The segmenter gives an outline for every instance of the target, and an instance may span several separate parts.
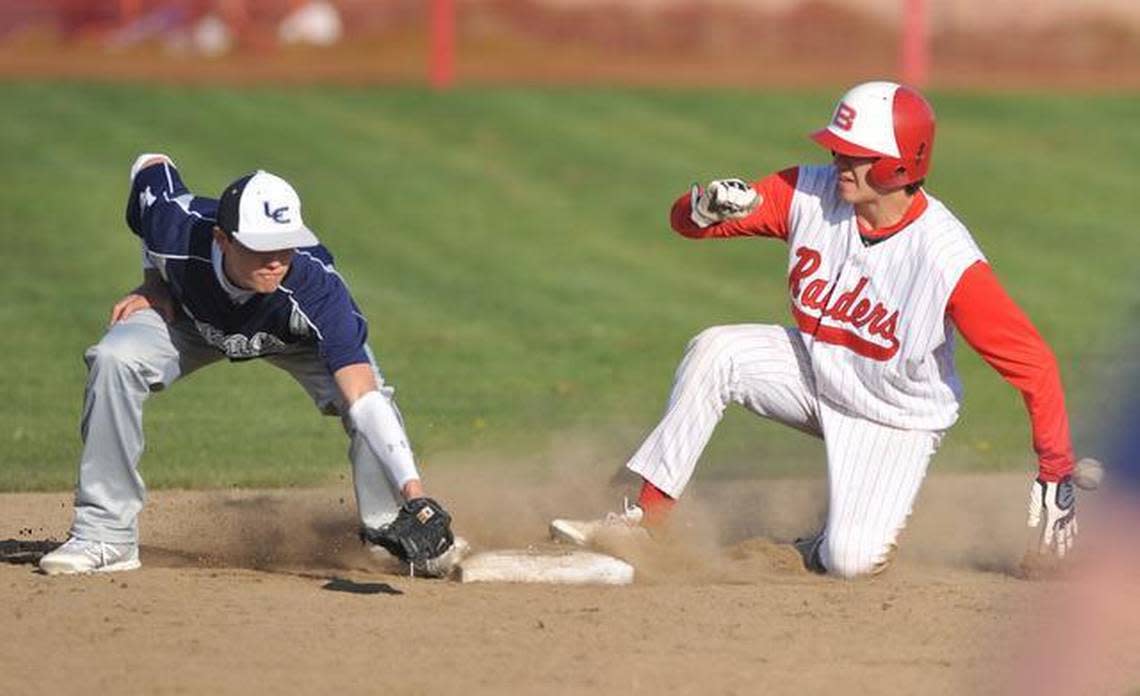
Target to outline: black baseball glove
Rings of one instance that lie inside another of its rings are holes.
[[[362,529],[360,534],[364,542],[383,547],[401,561],[413,565],[438,557],[452,546],[455,539],[450,527],[451,517],[435,500],[425,497],[408,500],[400,509],[394,521],[378,529]]]

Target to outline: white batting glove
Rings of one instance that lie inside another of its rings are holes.
[[[1028,527],[1035,528],[1042,525],[1039,552],[1043,554],[1053,553],[1061,559],[1073,548],[1078,530],[1078,526],[1076,518],[1075,493],[1071,477],[1067,476],[1059,482],[1047,482],[1037,479],[1032,483],[1028,507]]]
[[[730,219],[742,218],[752,213],[761,202],[761,198],[758,192],[742,179],[732,178],[711,181],[703,191],[697,184],[693,184],[690,191],[691,211],[690,219],[702,228]]]

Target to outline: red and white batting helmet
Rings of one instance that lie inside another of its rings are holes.
[[[935,118],[933,108],[919,92],[909,87],[886,81],[861,83],[848,91],[838,102],[829,126],[810,135],[813,140],[829,150],[850,156],[879,158],[872,166],[867,180],[875,186],[887,189],[900,187],[923,179],[929,171],[935,131]]]

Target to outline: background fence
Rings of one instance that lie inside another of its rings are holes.
[[[903,74],[904,27],[927,36],[930,82],[939,86],[1140,87],[1140,3],[1123,0],[991,2],[980,0],[872,0],[859,2],[806,0],[338,0],[329,3],[298,0],[0,0],[0,74],[214,81],[277,80],[371,82],[417,82],[433,75],[437,81],[482,82],[758,85],[842,83],[870,74],[924,78],[920,54],[917,73]],[[454,36],[454,63],[431,65],[433,26],[436,36]],[[907,23],[907,8],[920,10],[921,21]]]

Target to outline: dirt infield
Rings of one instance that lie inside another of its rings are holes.
[[[636,558],[640,576],[635,586],[619,588],[466,585],[408,578],[369,557],[353,539],[353,511],[349,486],[307,491],[158,492],[143,514],[142,571],[104,576],[49,578],[34,572],[31,562],[51,538],[59,541],[70,519],[70,496],[61,493],[0,495],[0,576],[5,616],[0,625],[0,665],[5,693],[127,692],[132,693],[879,693],[1009,693],[1019,662],[1010,651],[1025,642],[1026,615],[1065,583],[1022,581],[1015,572],[1021,551],[1023,476],[933,478],[926,487],[894,568],[872,581],[844,582],[808,576],[772,538],[781,540],[817,524],[819,481],[746,482],[699,487],[680,509],[678,538]],[[519,546],[542,541],[546,516],[571,499],[582,513],[599,502],[563,482],[487,497],[491,488],[456,479],[437,486],[452,501],[460,529],[479,547]],[[1134,658],[1115,667],[1140,674]]]

